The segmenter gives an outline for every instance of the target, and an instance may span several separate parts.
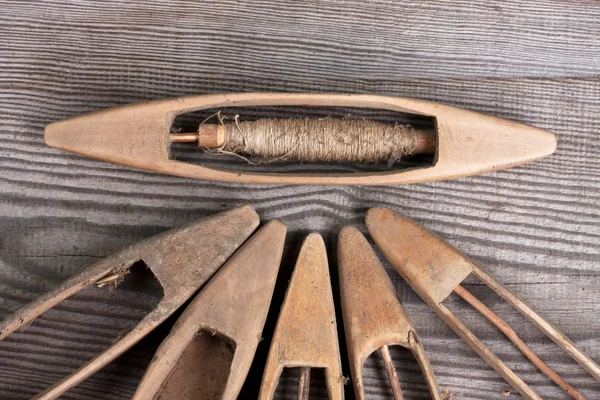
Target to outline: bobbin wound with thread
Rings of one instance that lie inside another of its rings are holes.
[[[197,133],[175,133],[170,135],[171,142],[197,142],[201,148],[217,148],[228,153],[242,154],[267,160],[284,159],[293,159],[301,161],[342,161],[368,163],[387,162],[391,159],[396,159],[417,154],[434,154],[436,146],[436,136],[434,131],[418,130],[408,125],[386,124],[370,120],[322,118],[292,118],[286,119],[266,118],[253,121],[233,122],[222,124],[201,124]]]

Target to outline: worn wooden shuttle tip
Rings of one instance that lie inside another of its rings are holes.
[[[409,98],[369,95],[290,93],[233,93],[184,97],[129,105],[92,113],[53,123],[46,127],[44,136],[46,144],[55,148],[110,162],[156,172],[201,179],[254,183],[326,184],[371,185],[400,184],[447,179],[495,171],[539,159],[554,152],[556,148],[556,137],[551,132],[519,123],[438,103]],[[436,122],[436,148],[433,165],[424,167],[368,173],[326,174],[307,174],[269,173],[216,169],[170,159],[170,128],[176,115],[208,108],[271,106],[297,106],[350,107],[384,109],[433,117]]]
[[[520,378],[471,332],[467,326],[447,308],[441,303],[454,291],[480,312],[503,332],[521,351],[528,359],[575,399],[584,399],[582,395],[531,351],[508,325],[465,289],[460,283],[472,273],[533,323],[594,377],[600,381],[600,366],[576,346],[573,342],[554,326],[539,315],[526,303],[508,290],[480,267],[451,245],[413,220],[386,208],[374,208],[367,211],[366,222],[369,232],[377,244],[394,267],[425,302],[475,351],[494,369],[527,399],[542,399],[539,395]]]
[[[366,224],[369,232],[373,239],[391,263],[415,291],[426,301],[434,303],[440,303],[474,270],[475,264],[467,257],[451,245],[432,232],[427,230],[415,221],[386,208],[373,208],[367,211]]]
[[[250,235],[260,222],[258,216],[251,206],[243,206],[208,217],[180,228],[168,231],[128,247],[86,269],[16,312],[0,323],[0,338],[3,338],[70,296],[108,276],[124,274],[136,262],[142,260],[148,267],[162,286],[164,295],[154,310],[144,317],[136,327],[96,357],[48,389],[36,396],[35,399],[55,399],[112,361],[136,343],[161,323],[183,304],[205,283]]]
[[[441,400],[440,392],[432,369],[410,319],[397,297],[393,284],[366,238],[355,227],[344,227],[339,234],[338,243],[338,258],[342,309],[350,364],[356,396],[359,400],[365,399],[362,369],[365,361],[372,353],[384,346],[393,345],[400,345],[412,351],[425,377],[432,399]]]
[[[189,400],[215,398],[226,400],[235,400],[238,396],[252,362],[267,315],[280,263],[286,234],[286,226],[278,221],[270,221],[250,238],[224,265],[194,299],[177,321],[170,333],[158,349],[133,398],[135,400]],[[217,374],[219,379],[213,379]]]
[[[308,367],[325,369],[325,378],[329,400],[342,400],[344,396],[343,391],[343,380],[332,291],[325,245],[321,236],[313,233],[306,238],[299,254],[280,313],[272,341],[264,372],[259,398],[261,400],[269,400],[273,398],[279,379],[284,368]]]

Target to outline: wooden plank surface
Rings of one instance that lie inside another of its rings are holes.
[[[311,230],[324,234],[336,285],[336,236],[341,226],[352,223],[364,231],[363,215],[369,206],[389,206],[420,221],[468,254],[569,336],[600,363],[600,75],[600,3],[593,1],[381,1],[229,1],[23,1],[0,0],[0,307],[0,317],[4,317],[65,278],[126,245],[204,215],[247,202],[256,207],[263,220],[280,217],[290,229],[277,291],[257,357],[240,398],[255,398],[277,312],[302,239]],[[556,154],[536,163],[496,173],[451,181],[396,187],[253,186],[204,182],[146,173],[76,156],[45,147],[41,136],[48,122],[129,102],[173,96],[228,91],[305,91],[370,93],[419,97],[469,108],[550,129],[560,137]],[[0,344],[0,399],[26,399],[45,388],[106,346],[143,314],[153,299],[123,291],[105,292],[93,289],[75,297]],[[423,341],[440,384],[457,399],[516,398],[520,397],[464,344],[417,297],[393,270],[385,264]],[[126,399],[131,396],[150,358],[169,328],[168,323],[118,360],[65,395],[64,399]],[[479,284],[466,285],[512,324],[537,353],[591,399],[600,399],[600,384],[514,311]],[[567,398],[529,363],[495,329],[453,297],[446,303],[546,399]],[[428,398],[415,363],[403,352],[393,348],[408,398]],[[390,399],[381,362],[373,356],[364,369],[370,398]],[[283,385],[293,385],[294,377],[285,377]]]

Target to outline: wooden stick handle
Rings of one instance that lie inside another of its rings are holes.
[[[449,325],[451,329],[498,373],[510,384],[525,398],[529,400],[542,400],[542,398],[513,371],[501,360],[479,339],[466,327],[462,321],[453,314],[442,304],[436,304],[433,308],[436,313]]]
[[[457,294],[478,311],[507,336],[510,341],[515,344],[520,351],[538,368],[559,386],[575,399],[580,400],[586,400],[586,398],[539,358],[521,339],[508,323],[486,306],[463,286],[459,285],[453,290]]]
[[[596,379],[600,381],[600,367],[559,330],[540,316],[527,304],[505,288],[492,277],[476,265],[472,272],[478,276],[481,280],[538,327],[543,332],[556,343],[565,350],[568,354],[591,374]]]
[[[387,373],[395,400],[403,400],[403,396],[400,384],[397,373],[392,361],[388,346],[384,345],[379,349],[381,353],[384,363],[385,368]]]
[[[310,384],[310,367],[301,367],[300,370],[299,377],[298,396],[298,400],[308,400],[309,396]]]
[[[411,350],[424,376],[427,385],[433,400],[442,400],[439,387],[430,363],[426,355],[422,344],[415,331],[410,331],[408,335],[408,342]]]

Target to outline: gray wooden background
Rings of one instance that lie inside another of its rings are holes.
[[[600,3],[593,1],[364,1],[166,1],[0,0],[0,317],[4,317],[69,276],[126,245],[194,219],[244,202],[255,206],[264,221],[276,217],[289,224],[289,234],[276,295],[258,354],[240,398],[255,399],[277,310],[302,239],[310,231],[321,231],[328,245],[335,286],[336,234],[343,224],[353,224],[364,230],[363,215],[370,206],[387,206],[411,216],[467,253],[600,362],[600,184]],[[542,161],[505,171],[451,181],[392,187],[253,186],[197,181],[142,172],[57,151],[43,145],[43,127],[51,121],[125,103],[173,96],[231,91],[346,92],[397,95],[430,99],[513,119],[554,131],[559,137],[558,152]],[[31,326],[0,343],[0,399],[28,399],[99,352],[143,315],[153,302],[152,296],[130,291],[88,290],[40,317]],[[442,323],[387,265],[400,297],[418,329],[441,385],[456,399],[508,399],[520,397]],[[132,350],[65,395],[64,399],[126,399],[131,396],[158,344],[168,331],[171,320]],[[541,333],[488,290],[474,282],[468,287],[510,322],[539,355],[591,399],[600,399],[600,385]],[[568,398],[532,366],[501,334],[459,300],[452,298],[446,302],[545,399]],[[407,398],[429,398],[416,366],[403,350],[391,352],[400,367]],[[390,399],[380,362],[374,356],[365,367],[370,398]],[[290,375],[283,380],[283,391],[294,382]],[[347,398],[353,398],[351,386],[347,386]]]

